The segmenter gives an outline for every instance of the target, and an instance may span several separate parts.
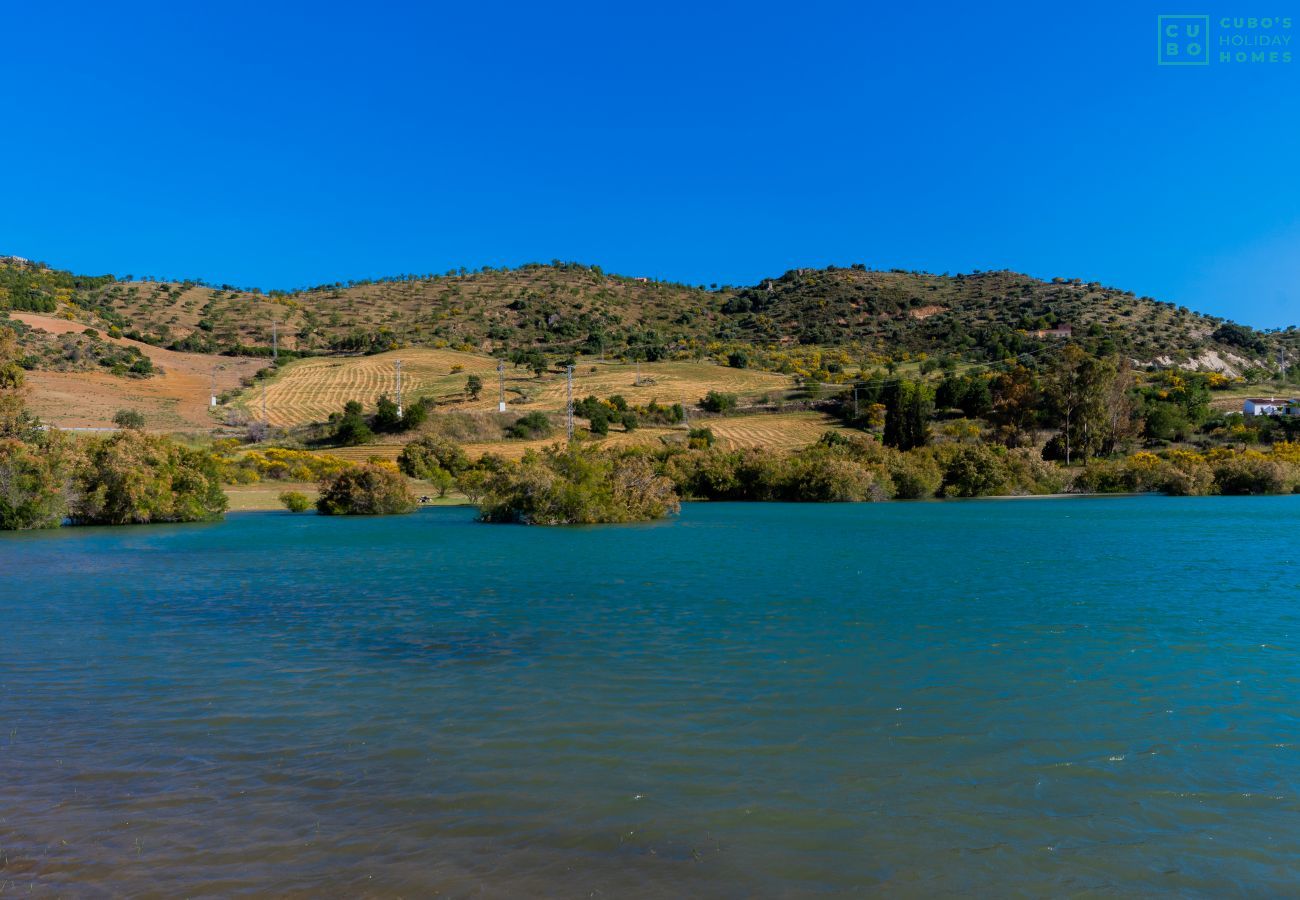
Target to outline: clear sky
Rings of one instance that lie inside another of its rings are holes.
[[[862,263],[942,272],[1002,268],[1095,280],[1266,327],[1300,322],[1300,47],[1293,63],[1157,66],[1157,13],[1186,12],[1187,3],[784,3],[413,3],[11,3],[4,12],[0,76],[7,89],[0,149],[0,250],[84,272],[169,276],[285,288],[350,278],[562,259],[600,264],[610,271],[699,283],[751,283],[795,266]],[[1244,17],[1279,11],[1247,0],[1212,0],[1191,12]]]

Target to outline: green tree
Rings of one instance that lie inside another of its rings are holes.
[[[934,393],[931,387],[923,383],[903,380],[886,383],[882,392],[882,401],[885,407],[885,424],[883,441],[886,445],[905,451],[928,445],[930,439],[929,420],[934,408]]]
[[[373,419],[373,430],[385,433],[390,433],[403,430],[404,424],[397,403],[386,394],[382,394],[377,400],[376,413]]]
[[[471,374],[467,376],[466,385],[466,392],[470,399],[475,401],[479,399],[484,386],[482,378],[476,374]]]
[[[399,468],[403,473],[411,477],[428,481],[435,481],[440,470],[455,478],[471,466],[468,456],[459,444],[448,438],[436,435],[427,435],[407,444],[402,450],[397,460]]]
[[[1106,404],[1112,382],[1116,376],[1116,366],[1108,360],[1100,360],[1088,354],[1076,345],[1067,345],[1049,370],[1044,382],[1044,393],[1060,422],[1060,432],[1067,467],[1075,456],[1085,459],[1096,455],[1106,441],[1108,420]]]
[[[700,401],[700,405],[704,410],[715,413],[723,413],[735,410],[738,404],[737,394],[720,392],[715,390],[711,390]]]
[[[345,405],[343,413],[336,421],[333,439],[334,443],[344,446],[355,446],[369,442],[373,437],[373,432],[365,420],[361,403],[357,401],[348,401]]]
[[[997,376],[991,386],[992,402],[987,418],[993,426],[993,433],[996,440],[1008,448],[1016,448],[1032,442],[1041,403],[1041,395],[1036,377],[1027,367],[1016,365],[1008,371]]]
[[[671,480],[656,473],[652,462],[645,456],[634,452],[610,453],[591,447],[572,446],[564,449],[557,446],[540,453],[529,451],[518,464],[507,464],[484,480],[479,515],[488,522],[552,525],[645,521],[659,518],[677,511],[680,505]]]
[[[59,432],[41,438],[38,443],[26,443],[13,438],[0,438],[0,530],[18,530],[52,528],[60,526],[68,512],[70,444]]]
[[[116,412],[112,420],[114,424],[123,429],[142,430],[145,425],[145,417],[139,411],[132,409],[121,409]]]
[[[409,513],[415,510],[417,504],[407,480],[396,470],[388,466],[368,463],[345,469],[321,480],[317,509],[322,515],[389,515]]]
[[[211,452],[184,447],[162,436],[153,436],[132,430],[122,430],[106,438],[95,438],[88,441],[72,479],[75,495],[69,518],[76,524],[101,524],[112,525],[166,522],[210,521],[221,518],[227,507],[227,499],[221,487],[219,462]]]
[[[296,513],[304,512],[311,508],[312,503],[309,497],[304,493],[297,491],[285,491],[278,494],[278,499],[285,508],[291,512]]]

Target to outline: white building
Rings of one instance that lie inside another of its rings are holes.
[[[1281,415],[1300,415],[1300,403],[1294,400],[1278,398],[1251,398],[1244,401],[1243,410],[1244,414],[1248,416],[1262,415],[1266,416]]]

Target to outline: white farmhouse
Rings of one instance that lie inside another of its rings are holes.
[[[1244,401],[1243,411],[1246,416],[1300,415],[1300,403],[1294,400],[1277,398],[1251,398]]]

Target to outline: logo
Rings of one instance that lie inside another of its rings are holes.
[[[1209,15],[1159,15],[1158,20],[1158,65],[1181,66],[1209,66]]]
[[[1293,59],[1292,45],[1292,17],[1253,16],[1162,15],[1157,16],[1157,64],[1165,66],[1207,66],[1211,64],[1290,64]]]

